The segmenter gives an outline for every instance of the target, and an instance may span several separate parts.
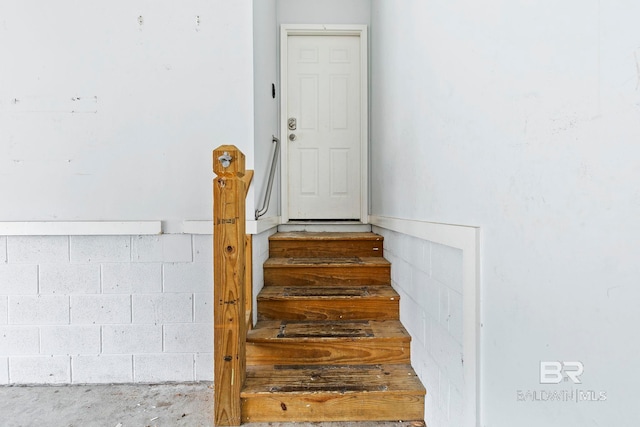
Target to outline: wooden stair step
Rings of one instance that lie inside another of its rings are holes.
[[[264,280],[265,286],[280,285],[296,285],[300,286],[325,285],[360,285],[379,286],[390,285],[390,262],[381,257],[357,257],[303,257],[281,258],[269,258],[264,264]]]
[[[248,366],[246,382],[241,393],[243,422],[328,421],[375,421],[422,420],[424,412],[424,402],[425,390],[410,365],[326,365],[304,366],[296,365]]]
[[[383,257],[383,237],[370,232],[353,233],[335,232],[280,232],[269,237],[269,250],[270,256],[284,258],[295,257]]]
[[[247,365],[267,364],[276,365],[284,363],[302,365],[325,364],[410,364],[410,347],[411,337],[399,321],[395,320],[377,321],[356,320],[352,321],[260,321],[247,335]]]
[[[410,336],[399,320],[399,294],[391,287],[390,264],[383,256],[383,237],[373,233],[299,232],[279,232],[269,238],[270,257],[264,264],[264,286],[257,297],[258,323],[246,334],[246,380],[241,394],[242,422],[319,422],[396,421],[401,420],[423,422],[425,389],[410,365]]]
[[[390,286],[315,286],[304,288],[297,286],[265,286],[258,295],[257,300],[258,320],[395,320],[399,319],[399,294]]]

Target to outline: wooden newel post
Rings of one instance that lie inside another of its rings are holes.
[[[245,167],[245,155],[234,146],[224,144],[213,151],[213,169],[217,177],[213,180],[214,258],[214,421],[216,426],[239,426],[241,422],[241,405],[240,392],[246,375],[245,344],[246,337],[245,302],[245,200],[248,185]]]

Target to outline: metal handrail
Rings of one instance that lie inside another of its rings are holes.
[[[257,220],[262,216],[268,211],[272,188],[275,174],[276,164],[280,148],[280,139],[275,136],[272,136],[272,143],[275,143],[275,147],[273,153],[267,186],[264,196],[261,208],[255,211],[255,219]]]

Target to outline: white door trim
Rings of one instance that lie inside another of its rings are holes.
[[[368,191],[369,186],[368,171],[368,51],[367,25],[326,25],[304,24],[282,24],[280,34],[280,136],[285,139],[288,134],[286,114],[287,110],[287,70],[288,36],[299,35],[329,35],[338,36],[343,35],[358,36],[360,41],[361,63],[360,91],[361,97],[361,126],[360,139],[361,153],[360,166],[361,170],[360,219],[361,223],[368,223]],[[287,140],[282,141],[280,153],[281,185],[281,223],[289,222],[288,201],[288,147]]]

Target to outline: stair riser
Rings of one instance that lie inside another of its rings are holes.
[[[264,273],[264,280],[265,286],[312,286],[316,285],[325,286],[386,286],[390,285],[390,266],[382,266],[380,267],[286,267],[265,268]]]
[[[273,343],[247,343],[247,365],[282,365],[286,364],[303,365],[326,364],[337,365],[360,364],[410,364],[410,342],[397,340],[379,342],[346,341],[331,343],[322,342],[318,343],[301,342]]]
[[[399,320],[399,300],[362,300],[356,301],[352,299],[330,300],[285,300],[270,300],[264,301],[258,300],[258,320]]]
[[[316,393],[299,396],[294,396],[283,393],[273,393],[267,396],[242,398],[242,414],[243,422],[291,422],[304,421],[308,422],[331,421],[392,421],[422,420],[424,416],[424,396],[401,393],[387,392],[369,392],[365,393]]]
[[[269,245],[269,253],[271,257],[285,258],[296,257],[383,257],[382,239],[377,241],[339,241],[335,242],[331,241],[271,241]]]

